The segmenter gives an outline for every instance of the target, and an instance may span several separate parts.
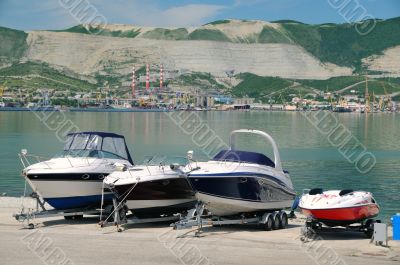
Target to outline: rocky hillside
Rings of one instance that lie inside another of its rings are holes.
[[[168,28],[170,29],[138,27],[123,25],[108,25],[100,28],[87,25],[80,25],[63,31],[67,32],[84,33],[95,33],[105,36],[133,38],[140,38],[162,40],[204,40],[224,42],[253,44],[257,43],[262,44],[271,43],[288,44],[300,46],[323,62],[329,62],[340,66],[357,67],[361,65],[362,59],[380,53],[389,48],[400,45],[400,35],[396,33],[400,31],[400,17],[386,20],[378,20],[373,31],[363,37],[355,29],[355,24],[333,24],[309,25],[294,21],[278,21],[273,23],[262,21],[230,20],[221,20],[210,23],[197,28]]]
[[[109,25],[98,27],[87,25],[79,25],[65,30],[24,32],[0,27],[0,68],[8,68],[0,73],[0,80],[19,76],[18,72],[13,72],[17,63],[35,62],[36,67],[41,64],[47,68],[46,72],[56,69],[59,74],[63,73],[74,80],[80,79],[91,84],[107,81],[116,85],[128,79],[132,66],[142,67],[148,61],[156,72],[158,67],[163,62],[167,71],[178,73],[207,73],[207,75],[198,74],[198,76],[211,76],[214,80],[210,84],[226,76],[226,71],[235,70],[236,76],[233,81],[239,83],[245,73],[261,76],[301,80],[325,80],[335,77],[348,76],[366,72],[377,75],[384,73],[400,77],[400,18],[377,21],[374,31],[365,36],[359,35],[352,24],[332,24],[310,25],[294,21],[280,21],[274,22],[235,20],[225,20],[217,21],[195,28],[161,28],[139,27],[127,25]]]
[[[158,65],[163,62],[168,70],[185,70],[197,72],[209,72],[215,76],[224,75],[225,71],[233,69],[237,72],[249,72],[264,76],[277,76],[289,78],[325,79],[330,77],[351,74],[351,68],[337,66],[330,63],[323,63],[313,56],[305,51],[301,46],[283,43],[248,44],[240,43],[220,42],[205,40],[176,41],[172,40],[159,40],[140,38],[122,38],[88,35],[73,33],[60,33],[40,31],[30,33],[27,39],[29,48],[25,56],[30,60],[38,60],[51,64],[64,66],[76,72],[90,75],[100,72],[110,72],[110,74],[125,74],[130,71],[133,64],[143,65],[147,62]]]

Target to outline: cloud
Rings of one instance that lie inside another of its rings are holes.
[[[79,23],[59,4],[59,1],[49,0],[34,1],[18,0],[14,1],[10,0],[0,0],[1,3],[0,8],[0,24],[3,26],[7,26],[13,28],[25,30],[52,29],[59,29]]]
[[[108,20],[111,23],[121,23],[121,17],[125,24],[134,24],[142,26],[169,27],[173,27],[194,26],[203,24],[213,18],[228,7],[222,5],[208,4],[186,4],[178,6],[169,6],[165,8],[161,7],[158,1],[139,1],[135,0],[127,2],[123,0],[116,0],[110,3],[101,2],[92,0],[95,6],[98,2],[99,9]]]
[[[235,0],[234,3],[234,7],[243,6],[250,6],[255,5],[260,3],[264,3],[268,1],[264,0]]]
[[[216,5],[193,4],[186,5],[177,7],[173,7],[160,12],[157,16],[158,16],[158,24],[162,24],[164,26],[194,26],[202,24],[207,20],[215,16],[225,8],[224,6]],[[148,24],[151,24],[150,20]]]
[[[28,30],[35,29],[59,29],[82,23],[72,14],[70,10],[63,7],[62,3],[66,2],[77,3],[81,3],[81,5],[89,4],[98,10],[99,14],[105,17],[108,23],[131,24],[142,26],[173,27],[194,26],[203,24],[213,19],[222,12],[229,9],[223,4],[204,4],[204,2],[197,0],[188,1],[136,0],[68,0],[63,1],[57,0],[42,0],[38,1],[22,0],[0,0],[0,25]]]

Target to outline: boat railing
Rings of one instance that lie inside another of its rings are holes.
[[[33,164],[38,163],[44,163],[49,168],[51,168],[49,164],[46,163],[46,161],[50,158],[46,157],[37,155],[34,155],[28,154],[26,149],[22,149],[20,153],[18,155],[23,166],[25,168]]]
[[[143,164],[148,166],[152,166],[156,165],[165,166],[177,163],[178,164],[182,166],[184,166],[188,164],[189,162],[187,157],[181,156],[145,156],[144,162]]]
[[[48,169],[54,169],[46,162],[51,159],[51,158],[38,155],[28,154],[26,149],[22,149],[20,153],[18,155],[23,166],[25,168],[37,163],[42,163],[47,166]],[[62,158],[66,158],[70,166],[70,167],[74,167],[91,166],[94,162],[89,159],[90,157],[84,157],[85,165],[80,164],[79,166],[73,164],[70,158],[71,157],[66,156]]]
[[[143,164],[147,169],[150,175],[151,175],[151,170],[150,172],[149,166],[154,166],[165,167],[167,166],[174,170],[181,168],[188,167],[190,171],[191,170],[197,168],[197,162],[193,160],[189,157],[179,156],[145,156],[145,160],[144,160]],[[195,163],[196,167],[193,167],[192,163]]]

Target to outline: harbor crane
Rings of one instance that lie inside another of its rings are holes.
[[[385,83],[383,83],[384,88],[384,92],[383,103],[384,104],[383,108],[387,110],[392,111],[393,107],[392,99],[390,95],[387,91]]]
[[[3,85],[0,85],[0,97],[2,98],[4,94],[5,86],[7,84],[7,80],[6,83],[5,81]]]
[[[370,101],[370,97],[368,89],[368,78],[369,77],[365,76],[365,85],[366,83],[365,92],[365,109],[364,111],[365,113],[369,113],[371,110]]]

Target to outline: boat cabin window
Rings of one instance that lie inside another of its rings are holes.
[[[80,134],[72,134],[68,136],[64,149],[63,153],[57,157],[94,157],[98,158],[123,159],[130,160],[127,150],[124,138],[121,137],[103,136],[96,134],[87,134],[84,133]]]
[[[124,139],[120,138],[105,137],[104,139],[103,137],[102,151],[106,152],[110,154],[115,154],[126,159],[127,159],[127,155],[125,146],[125,142]]]

